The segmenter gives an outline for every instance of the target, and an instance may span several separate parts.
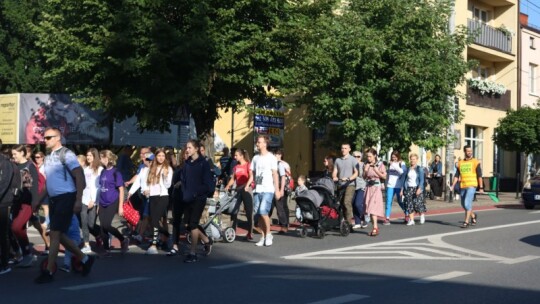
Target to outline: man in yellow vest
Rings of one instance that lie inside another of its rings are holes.
[[[472,210],[472,204],[477,188],[479,193],[483,193],[483,189],[482,172],[480,163],[477,159],[473,158],[473,153],[470,145],[464,146],[465,159],[458,162],[456,172],[451,189],[454,189],[454,187],[459,180],[460,184],[460,189],[461,204],[465,211],[465,220],[461,227],[462,228],[467,228],[471,225],[476,225],[477,221],[477,215]]]

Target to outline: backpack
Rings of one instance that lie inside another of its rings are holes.
[[[294,190],[294,180],[292,177],[290,170],[290,166],[284,161],[280,161],[277,163],[281,162],[287,165],[285,166],[284,164],[285,170],[285,178],[286,176],[285,185],[285,190],[286,192],[290,192]],[[289,168],[288,170],[286,169]]]

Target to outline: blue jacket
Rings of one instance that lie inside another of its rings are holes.
[[[416,176],[416,182],[419,188],[423,191],[424,191],[424,186],[425,176],[423,167],[422,167],[418,165],[416,167],[417,178]],[[408,187],[407,184],[407,178],[410,167],[407,167],[404,171],[401,177],[402,181],[402,184],[404,189]]]
[[[191,158],[186,161],[182,169],[181,174],[182,190],[183,202],[188,203],[206,201],[206,198],[210,196],[214,193],[215,187],[210,169],[210,166],[204,157],[200,156],[192,162]]]
[[[436,177],[437,176],[442,176],[442,162],[439,161],[437,164],[434,161],[429,167],[429,172],[432,173],[433,173],[435,165],[436,165],[437,173]]]

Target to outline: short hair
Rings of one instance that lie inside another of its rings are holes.
[[[258,135],[257,138],[257,142],[258,140],[258,139],[262,138],[264,139],[266,144],[268,144],[270,141],[270,139],[268,135]]]
[[[118,157],[110,150],[101,150],[99,153],[100,157],[104,157],[108,158],[108,162],[107,166],[116,166],[117,161]]]
[[[299,175],[297,179],[297,180],[301,180],[305,182],[306,180],[306,179],[305,175]]]
[[[60,136],[60,138],[62,137],[62,133],[59,128],[55,127],[47,127],[44,132],[44,134],[48,131],[54,131],[56,133]]]
[[[418,154],[417,154],[413,152],[409,154],[409,158],[414,157],[417,159],[419,158]]]
[[[463,153],[464,152],[467,150],[465,149],[470,149],[468,148],[472,149],[471,145],[465,145],[463,149]]]

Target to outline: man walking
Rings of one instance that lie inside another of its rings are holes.
[[[465,159],[458,162],[457,165],[456,172],[451,189],[453,189],[458,181],[460,182],[460,189],[461,204],[465,211],[465,220],[461,227],[462,228],[467,228],[471,225],[476,225],[477,221],[476,214],[473,213],[472,208],[472,204],[477,188],[479,193],[483,193],[483,189],[482,172],[480,163],[477,159],[473,158],[473,153],[470,145],[466,145],[464,148]]]
[[[256,244],[256,246],[271,246],[273,243],[273,237],[270,231],[270,220],[269,213],[271,209],[274,194],[277,202],[281,197],[278,186],[278,176],[277,169],[278,163],[277,159],[267,148],[269,141],[269,136],[259,135],[256,144],[259,154],[254,157],[250,169],[252,172],[251,176],[255,179],[254,202],[254,209],[257,216],[258,214],[258,226],[261,231],[261,239]],[[250,185],[253,180],[249,179],[247,185]]]
[[[340,187],[346,186],[345,194],[342,198],[341,203],[345,217],[349,224],[353,218],[353,213],[352,202],[355,192],[355,180],[358,175],[358,171],[356,167],[357,163],[356,159],[350,155],[351,148],[349,143],[343,143],[341,146],[342,157],[336,159],[332,177],[334,181],[340,181]]]
[[[49,128],[45,130],[44,137],[47,149],[51,152],[45,159],[45,170],[47,178],[45,191],[49,198],[50,216],[50,244],[47,268],[34,280],[37,284],[53,282],[53,274],[56,268],[56,261],[58,254],[60,244],[73,253],[82,263],[82,276],[88,275],[94,262],[94,257],[85,255],[73,241],[66,234],[70,226],[73,215],[80,212],[82,207],[82,193],[85,186],[85,180],[83,171],[78,162],[75,154],[68,149],[62,146],[60,129],[55,128]]]

